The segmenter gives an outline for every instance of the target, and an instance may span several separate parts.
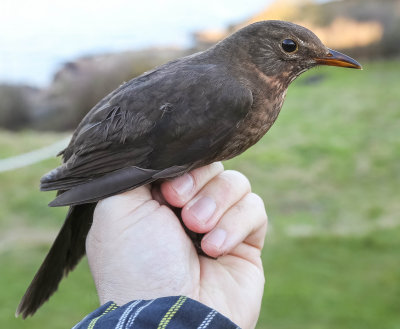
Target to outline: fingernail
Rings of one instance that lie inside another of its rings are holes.
[[[216,207],[216,203],[215,202],[212,198],[205,196],[197,200],[193,205],[189,205],[188,209],[197,220],[203,224],[205,224],[211,217],[215,211]]]
[[[187,194],[193,190],[194,184],[192,176],[190,174],[186,174],[177,178],[172,181],[172,187],[176,192],[178,194],[182,196],[186,195]]]
[[[204,242],[213,246],[217,249],[220,250],[226,239],[227,233],[225,230],[218,228],[216,228],[206,236]]]

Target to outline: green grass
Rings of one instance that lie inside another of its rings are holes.
[[[398,259],[400,252],[400,213],[399,191],[400,183],[400,113],[399,109],[400,61],[366,63],[363,71],[332,68],[316,69],[303,75],[291,86],[281,114],[274,126],[262,141],[241,156],[226,163],[226,167],[242,171],[249,177],[254,191],[262,196],[267,206],[270,222],[270,229],[263,255],[267,281],[258,328],[289,329],[371,328],[388,329],[400,328],[400,268]],[[55,194],[38,192],[39,177],[59,163],[56,158],[32,166],[0,174],[0,304],[0,325],[5,328],[63,328],[70,327],[97,306],[97,299],[85,260],[61,285],[60,290],[39,311],[34,317],[24,321],[14,318],[15,309],[21,296],[43,258],[51,240],[63,221],[65,210],[45,207]],[[19,134],[0,132],[0,159],[60,140],[63,135],[26,132]],[[312,83],[310,77],[321,77],[320,81]]]
[[[264,254],[267,281],[261,316],[258,328],[302,328],[323,329],[350,328],[354,329],[379,328],[400,328],[400,269],[398,265],[398,257],[400,249],[400,227],[394,230],[380,231],[361,237],[320,237],[272,239],[267,244]]]

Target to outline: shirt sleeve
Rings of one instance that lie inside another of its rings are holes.
[[[109,329],[113,328],[118,329],[163,329],[168,327],[170,329],[189,329],[193,328],[202,329],[241,329],[223,315],[201,303],[184,296],[174,296],[172,297],[166,297],[150,300],[134,300],[122,306],[118,306],[113,302],[109,302],[103,305],[85,317],[83,320],[73,327],[73,329]]]

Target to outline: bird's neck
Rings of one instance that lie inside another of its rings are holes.
[[[288,83],[284,78],[282,81],[280,76],[267,76],[255,67],[249,68],[241,70],[241,74],[237,77],[252,91],[253,99],[253,103],[251,109],[243,120],[237,124],[235,134],[224,150],[221,154],[220,160],[224,160],[240,154],[248,148],[256,143],[263,137],[273,124],[277,118],[279,114],[285,98]]]

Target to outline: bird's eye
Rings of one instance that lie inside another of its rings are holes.
[[[298,46],[296,42],[294,40],[290,39],[286,39],[282,41],[282,45],[281,45],[283,50],[288,53],[292,53],[297,51],[298,50]]]

